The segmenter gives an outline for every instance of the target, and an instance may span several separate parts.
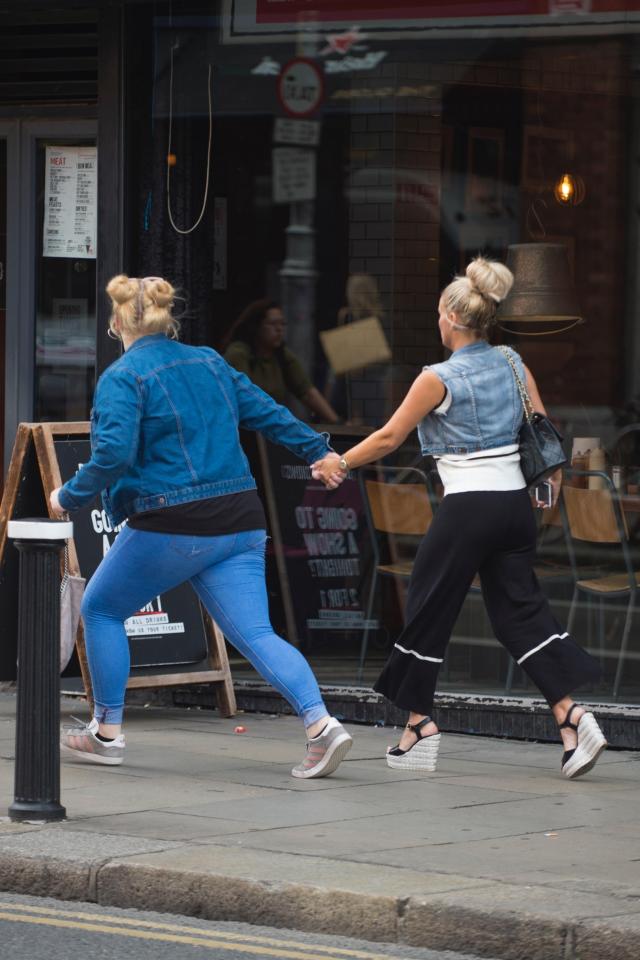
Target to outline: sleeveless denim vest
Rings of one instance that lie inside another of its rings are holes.
[[[509,363],[504,356],[485,341],[479,341],[456,350],[447,361],[424,367],[436,374],[449,391],[452,401],[447,411],[441,414],[431,412],[418,424],[418,433],[423,455],[468,454],[516,443],[523,416],[522,404]],[[521,358],[515,351],[509,350],[524,381],[525,375]]]

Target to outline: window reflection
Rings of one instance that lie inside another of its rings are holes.
[[[478,252],[504,260],[510,244],[541,243],[561,244],[585,324],[558,330],[555,323],[508,323],[496,331],[496,341],[513,345],[534,372],[546,404],[572,451],[574,438],[596,437],[603,456],[595,462],[612,480],[627,523],[629,549],[637,549],[640,477],[640,362],[638,176],[630,144],[638,133],[634,69],[640,25],[633,14],[604,36],[585,19],[547,19],[544,37],[527,22],[518,30],[480,28],[472,37],[458,20],[436,41],[427,14],[419,24],[388,23],[388,5],[372,4],[372,22],[357,27],[330,19],[331,3],[323,4],[318,24],[295,19],[301,4],[269,4],[244,3],[240,20],[225,7],[219,19],[204,5],[190,5],[188,17],[157,18],[142,8],[130,14],[131,43],[144,54],[145,71],[136,70],[127,90],[131,115],[146,118],[131,143],[132,255],[140,274],[166,272],[190,294],[182,329],[187,340],[222,348],[230,342],[234,323],[248,304],[261,298],[280,306],[287,321],[286,342],[314,385],[353,431],[372,429],[389,416],[422,366],[445,359],[436,324],[438,292]],[[459,620],[444,677],[444,689],[529,690],[521,670],[511,671],[493,636],[478,592],[471,593]],[[576,638],[601,658],[605,678],[596,695],[611,696],[619,659],[626,606],[610,596],[601,608],[581,593],[573,605]],[[569,617],[576,581],[569,554],[577,547],[558,519],[551,523],[540,517],[541,562],[559,568],[544,584],[561,620]],[[329,630],[298,635],[325,680],[351,682],[356,674],[362,633]],[[402,596],[393,583],[384,583],[376,596],[378,628],[369,638],[364,677],[372,680],[402,622]],[[175,233],[167,219],[165,196],[170,104],[172,129],[171,196],[180,224],[194,223],[202,203],[209,133],[208,66],[212,64],[213,132],[210,197],[199,231],[186,238]],[[365,363],[365,345],[343,343],[332,353],[324,344],[327,336],[360,321],[374,321],[381,350]],[[628,643],[618,694],[626,699],[640,698],[640,649]],[[411,437],[397,459],[399,464],[418,465],[418,448]],[[599,554],[583,543],[578,552],[587,568],[599,565]],[[290,64],[303,54],[312,64],[300,82]],[[571,177],[575,198],[569,203],[557,195],[564,177]]]

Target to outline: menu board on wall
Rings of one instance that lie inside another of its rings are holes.
[[[264,474],[268,487],[268,502],[274,551],[280,551],[281,561],[280,580],[290,599],[296,637],[287,638],[294,642],[313,638],[314,632],[341,631],[363,631],[367,625],[374,631],[378,628],[378,620],[365,621],[365,615],[372,570],[372,550],[360,488],[355,479],[346,480],[337,490],[328,491],[322,483],[312,479],[310,469],[282,447],[262,442],[261,447]],[[335,436],[331,442],[338,447]]]
[[[66,257],[76,259],[96,259],[97,219],[97,148],[93,146],[47,146],[45,162],[44,216],[43,235],[43,257]]]

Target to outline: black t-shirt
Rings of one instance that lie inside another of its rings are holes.
[[[256,529],[267,529],[263,506],[255,489],[176,505],[136,514],[128,519],[128,527],[146,531],[201,536],[210,536],[231,534]]]

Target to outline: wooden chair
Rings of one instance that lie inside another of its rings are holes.
[[[585,543],[618,546],[617,556],[610,558],[617,561],[617,571],[600,573],[581,578],[578,563],[573,548],[570,555],[575,574],[575,584],[567,628],[571,633],[580,594],[597,598],[600,612],[600,645],[604,647],[604,601],[625,598],[627,603],[624,625],[613,687],[613,698],[617,699],[626,655],[634,610],[637,606],[638,590],[640,586],[640,572],[634,569],[629,545],[626,521],[614,486],[606,473],[597,471],[580,471],[566,470],[562,494],[567,524],[571,539]],[[571,486],[571,480],[577,477],[597,477],[601,479],[602,489],[588,489]]]
[[[418,540],[426,533],[433,519],[433,505],[434,499],[427,476],[423,471],[413,467],[387,467],[375,465],[359,470],[359,477],[373,549],[373,572],[365,616],[365,625],[362,638],[357,679],[361,682],[368,643],[371,620],[379,577],[391,577],[406,584],[411,574]]]

